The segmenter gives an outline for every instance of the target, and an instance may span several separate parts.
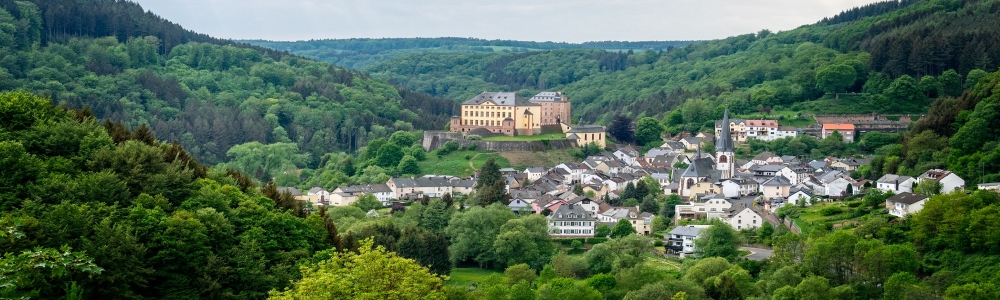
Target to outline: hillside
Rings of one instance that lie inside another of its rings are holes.
[[[722,116],[720,106],[727,104],[740,114],[771,110],[829,113],[921,113],[937,96],[958,94],[965,77],[973,70],[993,70],[1000,66],[1000,53],[993,51],[1000,43],[1000,1],[978,1],[888,1],[850,10],[817,23],[778,33],[763,31],[717,40],[700,42],[664,51],[545,50],[514,53],[469,53],[429,52],[400,55],[361,69],[374,77],[390,80],[412,89],[456,100],[463,100],[483,90],[513,90],[529,95],[540,90],[563,90],[574,104],[574,115],[590,122],[610,123],[610,116],[621,113],[633,116],[662,116],[681,107],[684,117],[683,122],[695,128]],[[830,92],[849,92],[866,93],[853,103],[842,103]],[[949,69],[961,76],[956,83],[953,74],[945,74]],[[829,107],[847,108],[828,111]]]
[[[285,165],[270,163],[257,170],[243,170],[264,179],[278,170],[318,165],[326,153],[357,150],[373,139],[390,136],[396,130],[437,129],[447,122],[452,110],[452,101],[410,91],[358,73],[282,52],[214,38],[188,31],[155,15],[128,1],[6,1],[0,1],[0,90],[24,90],[51,98],[54,103],[80,108],[87,107],[97,118],[120,122],[129,128],[148,126],[157,137],[169,141],[178,141],[203,163],[214,164],[229,160],[231,147],[248,143],[271,144],[305,155]]]
[[[578,43],[521,41],[509,40],[489,40],[468,38],[444,37],[437,38],[330,39],[288,42],[280,41],[248,40],[240,41],[253,45],[285,51],[352,69],[359,69],[403,55],[428,52],[447,53],[512,53],[541,50],[568,49],[643,50],[649,49],[665,50],[686,45],[694,41],[607,41]]]

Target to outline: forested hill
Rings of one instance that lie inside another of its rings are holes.
[[[973,70],[994,71],[1000,64],[1000,52],[990,50],[1000,48],[1000,0],[948,1],[913,0],[882,2],[849,10],[816,23],[776,34],[766,30],[719,40],[699,42],[665,51],[548,50],[517,53],[463,53],[429,52],[403,55],[363,68],[374,77],[388,79],[412,89],[457,100],[465,99],[483,90],[515,90],[527,95],[543,90],[563,90],[574,104],[574,115],[589,122],[610,122],[609,116],[617,114],[656,116],[676,111],[684,117],[681,123],[695,128],[721,117],[721,106],[728,104],[740,114],[768,111],[836,113],[922,113],[934,98],[960,92],[965,77]],[[951,69],[961,77],[956,84],[939,77]],[[830,91],[863,93],[836,101]]]
[[[18,1],[2,0],[0,6],[0,91],[24,90],[51,98],[53,102],[74,107],[87,107],[99,118],[123,122],[129,129],[147,125],[164,141],[178,141],[203,163],[214,164],[228,160],[227,153],[233,146],[249,143],[256,146],[277,145],[296,154],[305,153],[293,165],[269,166],[274,169],[315,166],[326,153],[354,150],[379,137],[387,137],[396,130],[441,128],[451,115],[452,101],[406,90],[352,71],[281,52],[209,37],[186,30],[155,15],[128,1]],[[272,170],[260,169],[255,175],[265,179]]]
[[[578,43],[521,41],[511,40],[490,40],[470,38],[444,37],[440,38],[394,38],[372,39],[363,38],[347,39],[330,39],[288,42],[282,41],[248,40],[241,41],[250,44],[285,51],[357,70],[404,54],[434,52],[467,53],[514,53],[530,51],[562,49],[599,49],[621,51],[635,50],[640,51],[650,49],[658,51],[681,47],[696,41],[602,41]]]

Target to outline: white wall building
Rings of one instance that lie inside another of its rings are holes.
[[[670,231],[667,240],[667,247],[682,258],[695,252],[696,248],[694,240],[697,239],[702,231],[711,225],[688,225],[686,226],[679,226]]]
[[[582,206],[578,205],[567,204],[561,205],[547,217],[549,225],[549,235],[552,237],[593,237],[595,228],[598,221],[596,214],[585,210]]]

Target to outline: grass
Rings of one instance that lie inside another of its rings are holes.
[[[509,161],[496,152],[480,151],[456,151],[440,157],[429,153],[427,157],[424,161],[417,162],[423,174],[449,175],[461,177],[467,177],[472,175],[490,158],[494,158],[496,162],[501,168],[510,167],[511,165]],[[470,158],[472,162],[472,166],[470,168]]]
[[[537,141],[546,140],[565,139],[567,134],[559,133],[554,133],[552,134],[526,135],[516,136],[510,136],[502,135],[483,138],[483,140],[490,141]]]
[[[449,280],[445,282],[445,286],[460,287],[465,287],[472,282],[482,282],[488,277],[494,274],[501,274],[503,273],[495,270],[477,268],[454,268],[449,276]]]
[[[847,206],[845,202],[819,202],[800,210],[798,216],[792,218],[795,223],[799,226],[803,233],[809,233],[817,224],[830,223],[842,223],[854,221],[858,221],[864,216],[851,217],[851,213],[854,209]],[[840,208],[841,212],[835,214],[824,216],[820,211],[831,206]]]
[[[527,151],[518,151],[500,152],[499,155],[505,158],[515,169],[522,170],[528,167],[542,167],[549,168],[565,162],[577,161],[577,159],[566,151],[564,150],[554,150],[550,151],[539,151],[535,152]]]

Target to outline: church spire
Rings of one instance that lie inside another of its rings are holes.
[[[721,130],[716,147],[716,152],[734,152],[734,147],[733,140],[731,135],[730,126],[730,121],[728,111],[728,107],[726,107],[722,121]]]

